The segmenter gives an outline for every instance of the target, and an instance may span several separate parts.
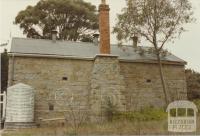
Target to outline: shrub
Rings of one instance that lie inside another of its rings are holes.
[[[129,112],[125,112],[117,113],[119,114],[115,116],[115,119],[126,119],[132,121],[153,121],[157,120],[156,121],[165,119],[166,117],[167,119],[167,114],[163,109],[149,108],[145,108],[139,111]]]
[[[115,104],[114,105],[112,101],[109,97],[106,99],[106,103],[104,107],[103,106],[105,116],[108,121],[113,121],[114,117],[114,116],[118,114],[117,107]]]
[[[193,101],[196,105],[198,109],[199,113],[200,111],[200,99],[197,99]]]
[[[186,73],[187,89],[188,96],[189,100],[191,100],[200,99],[200,73],[197,72],[190,69],[188,69],[185,71]]]

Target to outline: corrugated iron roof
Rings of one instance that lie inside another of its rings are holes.
[[[93,43],[82,42],[62,41],[56,41],[56,43],[55,43],[51,40],[38,39],[20,38],[13,38],[12,40],[10,53],[25,54],[43,55],[47,55],[63,56],[67,57],[88,58],[94,58],[98,53],[99,55],[99,47]],[[143,47],[138,47],[137,49],[132,46],[124,46],[120,47],[117,45],[111,45],[111,54],[119,56],[120,61],[121,60],[134,61],[143,61],[147,62],[148,61],[157,60],[157,59],[154,53],[147,52],[152,48],[141,46]],[[164,57],[162,57],[162,61],[174,62],[183,63],[181,64],[185,64],[187,63],[183,60],[170,53],[166,53],[168,54]],[[146,50],[142,56],[139,52],[139,48]]]

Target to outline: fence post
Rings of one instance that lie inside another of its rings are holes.
[[[5,119],[5,115],[6,107],[6,100],[7,102],[6,97],[7,99],[6,95],[6,91],[4,91],[3,96],[3,113],[2,118]]]

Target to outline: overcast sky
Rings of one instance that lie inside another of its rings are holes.
[[[168,43],[166,44],[166,48],[171,52],[180,58],[183,59],[188,62],[187,68],[191,68],[199,72],[200,72],[200,0],[190,0],[192,3],[194,10],[194,15],[197,19],[196,23],[191,24],[186,26],[187,32],[183,33],[182,36],[173,43]],[[0,43],[3,43],[13,37],[25,37],[22,32],[19,28],[19,26],[13,25],[13,22],[15,17],[20,10],[24,10],[28,5],[36,5],[36,3],[40,0],[0,0]],[[120,13],[121,9],[125,6],[125,0],[107,0],[107,3],[109,3],[111,9],[110,13],[111,15],[110,19],[111,23],[111,30],[114,25],[116,20],[116,13]],[[102,1],[100,0],[84,0],[93,3],[97,6]],[[114,35],[112,35],[111,39],[111,43],[117,43],[116,39]],[[2,50],[2,46],[1,48],[0,50]]]

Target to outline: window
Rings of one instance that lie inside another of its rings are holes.
[[[53,111],[54,109],[54,105],[53,104],[49,104],[49,111]]]
[[[147,83],[151,83],[151,80],[149,79],[146,80]]]
[[[67,81],[69,79],[66,77],[62,77],[62,81],[63,80]]]

